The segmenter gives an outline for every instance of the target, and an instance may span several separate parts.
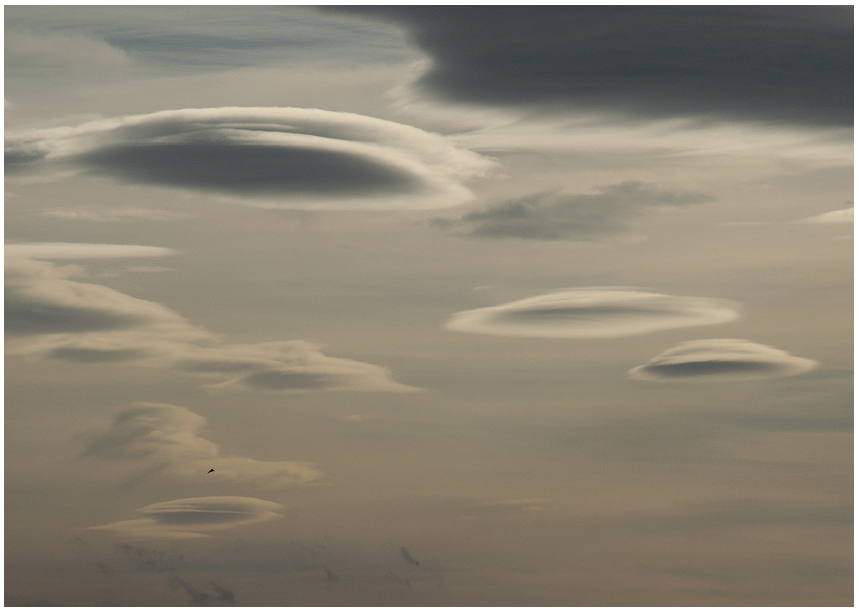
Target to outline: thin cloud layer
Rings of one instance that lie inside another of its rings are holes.
[[[814,369],[818,362],[812,360],[793,356],[784,351],[764,345],[741,339],[706,339],[686,342],[669,349],[642,365],[634,368],[628,372],[630,377],[642,380],[694,381],[703,380],[742,380],[776,378],[799,375]]]
[[[6,135],[5,166],[9,175],[70,171],[110,177],[120,181],[206,192],[236,198],[258,206],[306,209],[415,209],[456,205],[472,197],[461,181],[489,171],[492,162],[441,137],[410,126],[349,113],[293,108],[228,108],[167,111],[91,122],[74,127],[63,127]]]
[[[117,522],[88,529],[118,532],[136,539],[185,539],[210,537],[213,533],[271,520],[280,516],[276,511],[282,508],[280,504],[252,497],[221,496],[182,499],[154,504],[138,509],[136,518]]]
[[[448,329],[462,332],[509,336],[553,338],[576,338],[587,339],[623,337],[667,329],[723,323],[739,317],[737,305],[727,300],[693,297],[680,297],[639,291],[597,287],[568,289],[500,305],[455,313],[444,326]]]
[[[210,467],[216,468],[215,480],[267,488],[279,488],[312,482],[323,476],[313,463],[301,461],[261,461],[235,455],[225,455],[220,452],[220,446],[202,437],[207,422],[204,418],[183,407],[168,404],[138,403],[117,414],[111,428],[93,438],[86,450],[85,457],[141,462],[148,465],[149,471],[187,478],[202,478]]]
[[[323,355],[318,345],[298,340],[232,345],[222,343],[217,336],[192,324],[180,315],[160,304],[135,298],[104,286],[70,279],[83,272],[76,266],[59,267],[47,262],[24,259],[6,259],[5,302],[6,350],[9,354],[85,363],[128,361],[151,368],[183,370],[187,373],[220,380],[207,387],[213,390],[248,389],[278,392],[292,392],[337,390],[406,392],[419,390],[394,381],[389,370],[375,365]]]
[[[175,250],[163,247],[115,244],[96,244],[49,242],[34,242],[30,243],[21,243],[5,244],[4,249],[6,258],[48,259],[46,260],[67,259],[129,258],[167,256],[177,254]]]
[[[818,224],[853,224],[854,220],[854,207],[827,212],[823,214],[800,220],[801,223]]]
[[[697,192],[674,192],[662,190],[649,183],[630,181],[598,188],[596,192],[570,195],[552,192],[531,195],[492,205],[480,211],[473,211],[454,219],[435,219],[434,224],[442,229],[477,237],[591,241],[621,233],[628,229],[629,221],[639,216],[646,209],[662,206],[680,207],[710,201],[713,197]]]
[[[573,106],[655,117],[708,114],[738,118],[853,126],[853,7],[769,7],[532,6],[452,7],[386,6],[382,7],[339,7],[335,10],[392,20],[406,27],[414,43],[432,58],[428,69],[413,86],[420,91],[454,101],[501,105]]]

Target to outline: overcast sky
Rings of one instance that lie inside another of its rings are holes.
[[[10,606],[845,606],[853,604],[853,6],[809,7],[47,7],[6,6],[5,23],[5,605]]]

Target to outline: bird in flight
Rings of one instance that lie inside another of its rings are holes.
[[[210,473],[214,472],[214,469],[210,469],[207,473],[207,474]]]

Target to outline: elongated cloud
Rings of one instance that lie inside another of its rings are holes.
[[[149,470],[185,478],[202,478],[211,467],[216,468],[216,475],[206,479],[267,488],[276,488],[309,483],[321,477],[322,473],[312,463],[301,461],[261,461],[235,455],[225,455],[220,452],[220,446],[200,436],[206,425],[205,419],[183,407],[167,404],[139,403],[117,414],[111,428],[93,438],[84,455],[88,457],[114,460],[118,459],[142,462],[149,466]]]
[[[276,512],[282,508],[280,504],[252,497],[214,496],[182,499],[154,504],[138,509],[136,518],[88,529],[109,531],[121,533],[136,539],[185,539],[210,537],[214,532],[219,532],[246,525],[270,520],[281,516]]]
[[[176,251],[168,248],[149,246],[113,244],[93,244],[50,242],[34,242],[32,243],[7,243],[4,247],[6,258],[13,258],[46,259],[50,260],[63,259],[132,258],[165,256],[178,253]]]
[[[526,337],[565,338],[614,338],[647,333],[666,329],[722,323],[736,319],[738,315],[736,304],[727,300],[693,297],[680,297],[639,291],[597,287],[568,289],[500,305],[455,313],[445,325],[447,329],[462,332]]]
[[[700,193],[666,191],[644,182],[632,181],[601,187],[593,193],[568,195],[557,193],[536,194],[491,205],[482,210],[469,212],[456,219],[437,219],[433,222],[440,228],[478,237],[502,238],[507,237],[544,240],[595,240],[626,231],[630,220],[636,218],[646,209],[661,206],[684,206],[710,201],[711,197]]]
[[[628,372],[630,377],[642,380],[696,380],[742,380],[787,377],[807,373],[818,364],[812,360],[793,356],[784,351],[743,339],[705,339],[686,342],[669,349],[642,365],[634,368]]]
[[[220,194],[265,207],[312,209],[415,209],[451,206],[472,197],[461,181],[488,171],[493,164],[489,160],[457,146],[444,137],[405,125],[354,114],[297,108],[228,108],[172,110],[91,122],[79,126],[55,128],[7,135],[5,153],[7,174],[71,171],[100,175],[135,184],[148,184]]]
[[[6,259],[5,302],[6,351],[10,354],[86,363],[130,361],[145,367],[176,369],[218,381],[208,386],[213,390],[250,389],[278,392],[337,390],[409,392],[419,390],[394,381],[389,370],[379,366],[325,355],[317,344],[301,340],[266,342],[255,344],[224,344],[216,335],[192,324],[180,315],[161,304],[132,297],[104,286],[70,279],[83,272],[76,266],[58,267],[42,260]]]
[[[819,224],[853,224],[854,220],[854,207],[831,211],[812,217],[799,220],[800,223]]]

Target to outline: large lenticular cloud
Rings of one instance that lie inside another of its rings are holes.
[[[667,380],[671,381],[700,380],[743,380],[773,378],[793,376],[808,372],[818,364],[812,360],[793,356],[784,351],[764,345],[741,339],[704,339],[685,342],[667,350],[644,364],[628,371],[630,377],[641,380]]]
[[[100,175],[131,183],[148,184],[199,191],[237,198],[259,206],[310,209],[414,209],[452,206],[472,197],[461,181],[489,170],[492,162],[439,136],[410,126],[354,114],[313,109],[228,107],[224,108],[174,110],[91,122],[73,127],[63,127],[6,135],[5,166],[8,174],[62,170]]]
[[[738,317],[737,305],[732,302],[720,299],[674,296],[631,290],[608,288],[573,288],[501,305],[455,313],[445,325],[447,329],[464,332],[497,335],[554,338],[613,338],[642,334],[665,329],[714,324],[730,321]]]

